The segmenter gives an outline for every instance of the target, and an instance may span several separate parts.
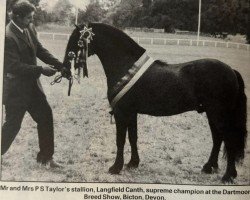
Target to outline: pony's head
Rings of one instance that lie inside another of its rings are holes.
[[[76,73],[73,71],[83,68],[83,74],[84,76],[88,76],[87,67],[87,58],[90,54],[89,51],[89,47],[91,40],[93,40],[94,33],[92,32],[92,28],[88,28],[88,26],[84,25],[75,25],[76,27],[73,31],[69,39],[66,49],[64,60],[64,65],[66,68],[71,70],[71,73]]]

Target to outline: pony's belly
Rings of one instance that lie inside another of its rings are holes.
[[[197,110],[195,105],[188,105],[184,107],[176,107],[160,108],[155,107],[147,108],[145,107],[139,110],[138,111],[139,114],[145,114],[155,116],[169,116],[178,114],[183,113],[188,111]]]
[[[143,112],[139,112],[139,114],[144,114],[152,116],[170,116],[179,114],[190,111],[194,110],[196,109],[186,109],[188,110],[184,110],[177,112],[161,111],[155,111]]]
[[[152,99],[141,98],[141,101],[137,101],[134,106],[135,107],[137,108],[137,112],[142,114],[146,114],[156,116],[168,116],[178,114],[189,111],[196,110],[197,110],[197,104],[194,98],[186,96],[184,97],[186,98],[178,98],[173,95],[170,99],[166,96],[167,97],[158,99],[150,98]]]

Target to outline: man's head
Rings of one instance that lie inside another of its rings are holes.
[[[17,25],[21,27],[19,28],[27,28],[29,24],[33,22],[33,18],[35,10],[36,10],[35,6],[28,1],[24,0],[21,0],[14,4],[12,8],[12,18]]]

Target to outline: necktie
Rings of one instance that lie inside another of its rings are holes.
[[[23,34],[26,40],[27,38],[27,41],[29,41],[27,31],[29,31],[25,28],[24,30],[23,28]]]
[[[23,34],[24,32],[24,35],[28,42],[31,47],[34,46],[31,44],[33,44],[28,30],[25,28]]]

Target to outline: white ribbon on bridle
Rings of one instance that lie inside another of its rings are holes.
[[[89,43],[90,43],[91,40],[93,40],[93,36],[95,35],[92,30],[92,28],[88,28],[86,25],[83,30],[80,31],[81,34],[80,39],[86,39],[88,44]],[[88,36],[86,38],[84,37],[85,33],[88,33]]]

